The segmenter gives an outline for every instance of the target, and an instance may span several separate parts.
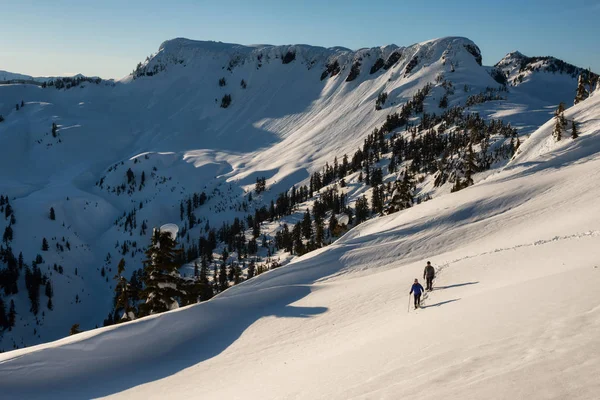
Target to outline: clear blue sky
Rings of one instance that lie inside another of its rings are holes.
[[[444,36],[466,36],[478,44],[482,51],[485,64],[492,65],[510,51],[518,50],[528,55],[552,55],[574,64],[600,72],[600,0],[499,0],[495,1],[481,0],[384,0],[223,0],[219,1],[189,0],[96,0],[0,0],[0,69],[38,76],[80,73],[118,79],[130,72],[138,62],[157,50],[162,41],[177,37],[248,44],[260,43],[279,44],[302,43],[329,47],[339,45],[355,49],[390,44],[404,45]]]

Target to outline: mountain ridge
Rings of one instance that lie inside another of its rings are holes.
[[[373,133],[386,127],[386,140],[395,135],[412,143],[412,128],[451,112],[462,115],[480,114],[484,121],[503,119],[505,133],[517,129],[521,142],[551,117],[558,101],[544,98],[536,85],[502,89],[478,61],[480,50],[472,41],[458,36],[427,41],[403,48],[389,47],[356,50],[280,46],[244,47],[240,53],[233,44],[223,53],[207,53],[192,42],[166,41],[161,52],[140,66],[138,77],[106,86],[83,80],[64,86],[0,85],[0,144],[0,194],[9,198],[17,219],[0,218],[0,229],[12,228],[15,237],[9,242],[15,258],[22,251],[27,266],[43,254],[42,269],[56,287],[54,303],[65,308],[43,309],[45,318],[31,314],[22,272],[18,281],[19,293],[5,296],[6,307],[15,300],[19,327],[4,333],[0,349],[33,344],[63,336],[74,322],[86,330],[100,324],[112,307],[114,264],[124,256],[128,276],[139,267],[153,227],[176,222],[186,234],[179,237],[189,250],[206,234],[198,226],[217,228],[276,202],[280,193],[309,184],[314,174],[348,156],[350,162]],[[462,148],[449,161],[437,153],[442,170],[421,171],[414,195],[421,200],[449,193],[457,179],[464,179],[459,170],[468,149]],[[348,207],[353,207],[363,194],[371,197],[374,189],[360,180],[358,170],[345,178]],[[413,136],[415,141],[446,129],[451,137],[466,131],[467,121],[456,117],[457,123],[438,123]],[[572,100],[576,84],[570,78],[546,84],[560,101]],[[506,155],[493,153],[510,147],[511,138],[497,135],[488,145],[495,168],[507,161]],[[273,243],[282,223],[294,223],[303,216],[299,211],[281,220],[262,222],[261,229]],[[181,204],[203,192],[209,200],[190,212],[192,219],[179,212]],[[388,173],[387,165],[380,165],[389,184],[401,178],[402,168]],[[255,183],[263,177],[269,190],[256,194]],[[272,248],[261,247],[259,257],[266,259]],[[442,174],[444,184],[436,185],[432,174]],[[51,207],[57,212],[55,223],[47,217]],[[49,241],[49,251],[41,251],[43,237]],[[281,262],[289,262],[291,255],[280,252]],[[194,266],[190,262],[182,271],[191,275]],[[492,171],[485,170],[474,178],[479,181]],[[312,207],[315,198],[302,203],[302,207]],[[376,157],[389,160],[389,151]],[[400,165],[406,168],[411,164],[403,159]],[[338,214],[346,222],[349,216]]]

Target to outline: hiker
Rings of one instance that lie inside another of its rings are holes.
[[[426,266],[424,270],[423,279],[427,280],[426,281],[426,288],[429,292],[433,290],[433,280],[435,277],[435,270],[430,261],[428,261]]]
[[[414,293],[414,303],[415,309],[419,308],[420,306],[421,296],[424,291],[424,289],[420,283],[419,284],[418,279],[415,279],[410,291],[409,295]]]

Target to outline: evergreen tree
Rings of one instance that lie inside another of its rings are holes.
[[[553,131],[553,137],[554,137],[556,141],[560,141],[562,138],[562,133],[563,125],[562,125],[560,117],[556,116],[558,117],[555,117],[555,123]]]
[[[46,238],[43,238],[42,245],[42,251],[47,251],[49,250],[49,246]]]
[[[7,244],[13,240],[13,230],[11,226],[9,224],[5,229],[3,236],[3,241]]]
[[[26,268],[25,275],[25,284],[28,292],[28,296],[31,302],[31,307],[30,311],[35,315],[37,315],[39,310],[39,286],[43,283],[43,278],[41,272],[36,263],[33,263],[32,269]]]
[[[199,275],[199,281],[203,284],[209,285],[208,272],[208,264],[207,260],[205,256],[204,255],[201,259],[201,265]]]
[[[577,126],[577,124],[575,120],[573,120],[572,123],[572,130],[571,135],[572,139],[577,139],[579,136]]]
[[[589,75],[586,70],[586,72],[585,73],[581,73],[578,78],[578,82],[576,94],[574,102],[574,104],[577,104],[582,101],[588,98],[590,94],[588,91],[587,86],[589,85],[589,81],[588,77]]]
[[[225,262],[222,262],[220,268],[218,278],[218,288],[219,292],[223,292],[224,290],[228,289],[229,285],[229,283],[227,275],[227,267]]]
[[[45,294],[50,300],[53,296],[53,289],[52,284],[50,280],[49,279],[46,283],[45,288]]]
[[[319,217],[319,218],[315,217],[315,242],[318,247],[322,247],[324,241],[325,233],[324,227],[323,224],[323,219]]]
[[[356,225],[357,225],[363,222],[368,218],[369,214],[368,200],[367,200],[366,196],[362,195],[364,196],[358,198],[356,202],[355,207]]]
[[[2,296],[0,296],[0,329],[7,329],[9,328],[8,317],[6,313],[6,310],[4,302],[2,298]]]
[[[56,219],[55,214],[54,208],[52,206],[50,209],[50,215],[49,213],[50,220],[54,220]]]
[[[328,228],[330,233],[330,236],[336,236],[337,226],[338,228],[339,223],[334,213],[333,212],[329,220],[329,224]]]
[[[465,179],[465,186],[469,186],[473,185],[474,181],[473,182],[472,176],[477,170],[477,166],[475,163],[475,157],[472,145],[472,141],[470,141],[467,150],[466,164]]]
[[[10,330],[15,326],[16,320],[16,314],[14,300],[11,299],[11,300],[8,317],[8,322],[9,330]]]
[[[307,210],[304,215],[302,222],[302,234],[306,240],[309,240],[312,236],[313,233],[312,228],[312,224],[309,210],[307,208]]]
[[[232,267],[234,270],[234,278],[233,280],[235,285],[236,285],[242,282],[242,271],[240,266],[238,265],[236,265]]]
[[[181,250],[176,249],[176,242],[169,232],[165,232],[155,229],[152,238],[151,243],[146,252],[146,260],[143,262],[144,266],[144,289],[141,294],[145,300],[144,304],[140,305],[140,315],[148,315],[163,312],[179,306],[178,301],[184,294],[181,290],[181,280],[178,269],[180,265],[177,261],[180,257]]]
[[[73,335],[83,332],[80,330],[80,326],[77,322],[75,325],[74,323],[70,329],[69,335]]]
[[[394,185],[394,189],[392,194],[392,198],[390,202],[390,206],[388,207],[387,212],[389,214],[411,207],[413,204],[414,199],[413,196],[413,183],[409,171],[405,169],[404,174],[402,181],[396,181]]]
[[[131,285],[123,275],[125,268],[125,259],[122,258],[119,263],[117,269],[117,274],[112,278],[116,281],[115,288],[115,315],[122,313],[120,317],[120,321],[127,321],[135,319],[135,311],[132,299],[133,297],[133,291]]]
[[[199,297],[201,301],[205,301],[213,297],[214,293],[209,281],[208,276],[208,264],[207,260],[204,255],[201,260],[200,272],[199,275],[198,282],[200,286],[199,291]]]
[[[444,94],[440,100],[439,104],[439,108],[447,108],[448,106],[448,95],[446,94]]]
[[[247,273],[247,279],[249,279],[253,278],[255,274],[256,268],[255,262],[252,260],[248,266]]]

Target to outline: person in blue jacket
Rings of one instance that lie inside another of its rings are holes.
[[[418,279],[415,279],[410,291],[409,295],[414,293],[414,305],[415,309],[420,308],[420,306],[421,296],[424,291],[424,289],[422,285],[418,282]]]

